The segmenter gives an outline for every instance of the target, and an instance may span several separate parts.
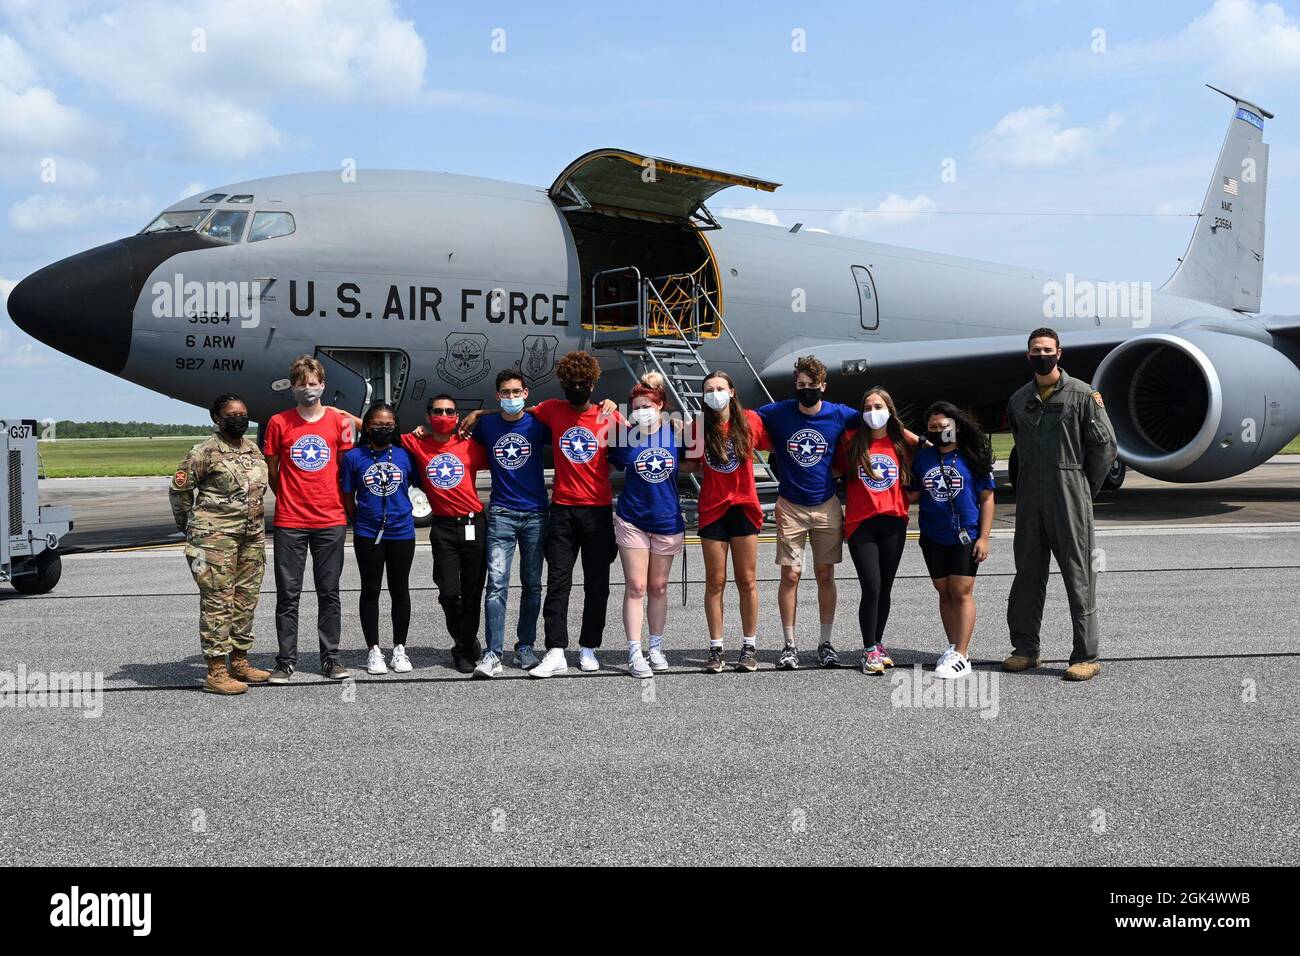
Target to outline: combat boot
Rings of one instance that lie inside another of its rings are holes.
[[[248,661],[247,652],[240,650],[231,650],[229,657],[229,673],[231,677],[247,684],[262,684],[267,682],[271,676],[270,672],[252,666]]]
[[[226,695],[234,695],[241,694],[247,691],[248,685],[231,677],[227,670],[225,658],[217,657],[209,657],[207,661],[208,674],[203,686],[204,692]]]

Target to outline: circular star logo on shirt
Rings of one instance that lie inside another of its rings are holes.
[[[290,448],[290,459],[299,469],[309,472],[316,472],[326,467],[330,460],[331,452],[328,444],[322,437],[312,434],[301,436]]]
[[[710,469],[719,473],[728,474],[736,471],[740,463],[735,451],[734,443],[731,439],[727,439],[725,449],[727,457],[723,462],[716,462],[706,451],[705,458]]]
[[[568,460],[577,464],[584,464],[592,460],[600,448],[595,434],[585,427],[574,426],[564,432],[560,440],[560,447],[563,454]]]
[[[786,443],[786,449],[791,458],[802,467],[811,467],[821,461],[828,448],[828,443],[822,434],[814,429],[802,429],[794,434]]]
[[[923,484],[932,499],[938,502],[945,502],[961,493],[964,487],[964,479],[961,473],[953,467],[936,465],[928,470],[923,477]]]
[[[426,468],[426,475],[434,486],[443,489],[450,489],[458,486],[464,475],[464,465],[455,455],[448,453],[441,453],[431,459]]]
[[[899,471],[896,461],[891,456],[881,453],[875,453],[870,456],[870,461],[875,471],[881,475],[880,479],[875,478],[871,471],[859,464],[858,475],[863,484],[872,491],[883,492],[894,486],[898,479]]]
[[[517,433],[509,433],[500,437],[493,447],[493,456],[497,464],[509,470],[515,470],[526,464],[531,456],[531,444],[525,437]]]
[[[635,470],[639,477],[648,482],[657,484],[666,480],[672,475],[674,460],[672,456],[665,448],[648,448],[638,454],[634,463]]]
[[[395,493],[401,485],[402,479],[401,469],[390,461],[374,462],[363,474],[362,479],[364,485],[372,495],[379,497],[388,497]]]

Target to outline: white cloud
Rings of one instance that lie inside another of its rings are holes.
[[[196,181],[190,183],[182,189],[176,198],[179,201],[194,195],[204,192],[207,188],[205,184],[201,182]]]
[[[150,197],[97,197],[87,200],[76,200],[61,194],[35,194],[10,206],[8,217],[10,225],[19,232],[45,232],[78,227],[90,224],[102,225],[120,220],[144,220],[154,207]]]
[[[1272,284],[1285,287],[1300,287],[1300,274],[1269,273],[1267,276],[1267,281]]]
[[[0,315],[5,316],[0,321],[0,368],[24,368],[47,364],[48,356],[42,354],[35,349],[31,341],[23,341],[27,336],[19,337],[8,330],[12,327],[7,318],[7,300],[17,281],[0,277]]]
[[[317,97],[338,101],[363,97],[380,100],[415,101],[423,91],[427,51],[412,22],[399,16],[390,0],[322,0],[312,3],[265,3],[254,0],[158,0],[122,5],[106,16],[66,0],[48,0],[26,8],[21,30],[24,41],[46,61],[90,87],[104,91],[121,102],[156,112],[187,131],[192,145],[207,154],[238,159],[281,143],[283,136],[266,113],[278,95],[299,100]]]
[[[88,188],[99,184],[100,178],[98,170],[90,164],[74,158],[55,155],[50,155],[32,161],[31,166],[34,177],[37,181],[53,186],[73,188]]]
[[[1294,75],[1300,72],[1300,24],[1286,13],[1281,5],[1250,0],[1216,0],[1210,10],[1194,19],[1175,38],[1121,47],[1115,52],[1131,66],[1168,62],[1196,62],[1207,76],[1227,79],[1257,79],[1266,74]]]
[[[742,220],[777,226],[783,225],[775,212],[757,204],[753,204],[746,207],[729,208],[721,210],[720,215],[727,218]]]
[[[936,210],[938,206],[931,197],[921,194],[909,199],[896,193],[891,193],[871,210],[861,206],[844,209],[834,217],[831,224],[832,232],[853,236],[869,226],[894,225],[914,221]]]
[[[1022,166],[1050,167],[1069,164],[1088,154],[1102,141],[1122,125],[1122,118],[1117,114],[1111,113],[1104,122],[1095,126],[1064,127],[1065,108],[1059,103],[1050,106],[1036,105],[1015,110],[1005,115],[987,132],[977,139],[977,153],[981,158],[991,162]]]

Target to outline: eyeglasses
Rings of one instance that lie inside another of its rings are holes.
[[[498,391],[498,395],[504,397],[509,398],[522,397],[524,394],[524,389],[503,389]]]

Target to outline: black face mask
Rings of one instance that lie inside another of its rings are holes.
[[[566,400],[571,404],[577,406],[585,405],[590,399],[592,392],[591,386],[586,384],[564,385],[564,392]]]
[[[927,439],[933,446],[938,447],[949,443],[949,438],[945,435],[944,431],[931,431],[927,430],[926,435]]]
[[[805,408],[810,408],[815,407],[822,398],[822,390],[818,387],[811,388],[798,388],[795,390],[797,399],[800,405]]]
[[[388,425],[382,426],[371,426],[368,431],[369,438],[372,444],[379,446],[386,446],[392,443],[396,430],[394,426]]]
[[[1028,358],[1030,364],[1034,372],[1040,375],[1049,375],[1057,365],[1059,358],[1059,354],[1054,353],[1052,354],[1030,354]]]
[[[231,438],[238,439],[243,437],[247,430],[249,425],[249,419],[247,415],[235,415],[223,417],[220,421],[222,432]]]

